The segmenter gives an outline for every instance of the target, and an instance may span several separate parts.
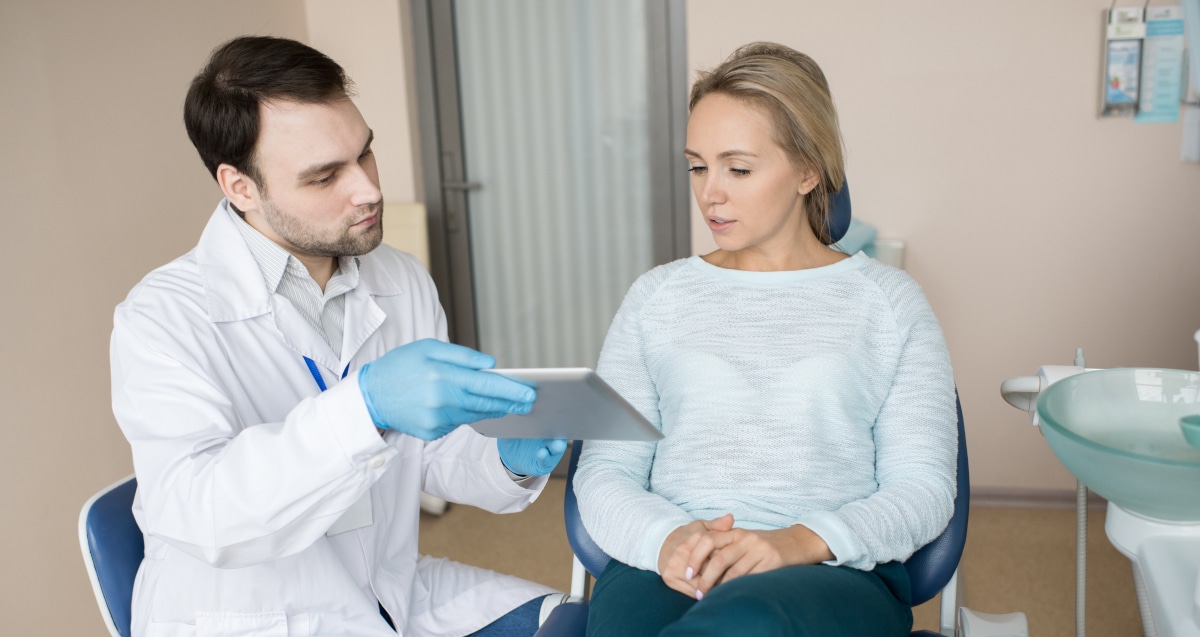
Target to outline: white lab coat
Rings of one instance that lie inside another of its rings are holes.
[[[357,386],[357,368],[395,347],[426,337],[446,339],[445,319],[432,281],[415,258],[384,245],[361,258],[359,286],[348,295],[341,360],[288,300],[266,291],[260,271],[222,202],[193,251],[149,274],[116,309],[111,349],[114,414],[131,445],[139,485],[133,512],[145,536],[146,552],[133,592],[133,635],[225,636],[394,635],[381,617],[376,600],[386,608],[402,636],[469,634],[520,604],[552,590],[533,583],[417,553],[420,491],[501,513],[521,510],[539,495],[545,478],[526,489],[513,481],[499,459],[496,443],[466,427],[431,443],[393,432],[382,438],[373,425]],[[369,492],[372,521],[368,526],[328,536],[332,524]],[[321,393],[302,357],[316,361],[330,390]]]

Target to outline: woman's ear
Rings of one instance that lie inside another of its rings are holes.
[[[236,209],[245,212],[249,210],[259,210],[258,202],[261,196],[258,186],[250,177],[231,165],[222,163],[218,167],[216,173],[216,179],[224,195]]]
[[[803,196],[812,191],[819,184],[820,177],[817,171],[810,167],[804,170],[801,176],[801,180],[798,187],[798,193]]]

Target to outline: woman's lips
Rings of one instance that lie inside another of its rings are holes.
[[[722,232],[728,230],[737,221],[713,217],[706,218],[706,220],[710,228],[714,232]]]

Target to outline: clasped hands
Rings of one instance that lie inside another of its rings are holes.
[[[728,514],[712,520],[697,520],[676,529],[669,534],[660,551],[658,567],[664,583],[673,589],[698,600],[718,585],[744,575],[755,574],[793,565],[822,563],[834,557],[823,540],[807,527],[798,525],[776,530],[751,530],[735,528],[733,514]]]

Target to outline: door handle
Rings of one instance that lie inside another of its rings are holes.
[[[482,189],[483,187],[482,183],[467,181],[448,181],[442,183],[443,189],[457,191],[477,191]]]

